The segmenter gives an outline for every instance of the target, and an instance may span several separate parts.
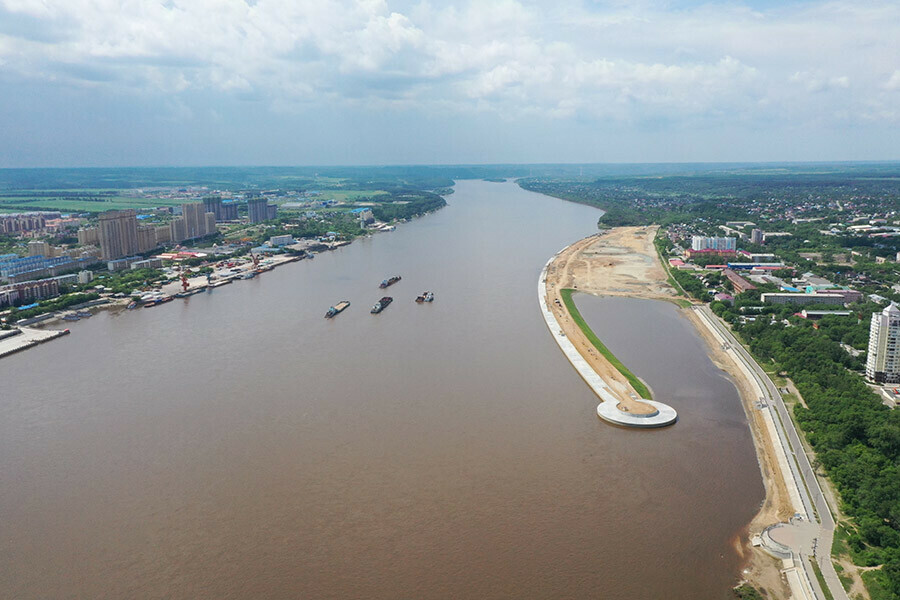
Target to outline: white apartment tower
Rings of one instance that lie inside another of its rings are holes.
[[[732,237],[714,237],[692,236],[692,250],[697,251],[711,250],[722,251],[736,251],[736,238]]]
[[[900,383],[900,309],[896,304],[892,303],[881,312],[877,312],[872,315],[866,370],[866,377],[872,381],[879,383]]]

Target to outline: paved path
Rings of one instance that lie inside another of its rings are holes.
[[[716,329],[750,370],[763,390],[768,410],[775,411],[775,423],[780,438],[789,456],[791,469],[803,485],[799,486],[800,495],[807,513],[818,525],[814,538],[806,544],[807,536],[797,536],[797,545],[794,549],[800,556],[800,561],[810,580],[817,599],[825,597],[807,559],[811,555],[815,558],[825,579],[826,584],[835,600],[849,600],[831,561],[831,554],[835,524],[833,517],[808,458],[803,449],[798,432],[779,391],[768,376],[748,352],[735,338],[732,332],[706,305],[696,307]]]

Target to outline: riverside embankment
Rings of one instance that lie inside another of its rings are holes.
[[[796,513],[805,515],[812,510],[804,505],[798,485],[803,481],[795,477],[771,415],[761,409],[760,399],[764,397],[757,380],[748,368],[729,359],[727,345],[709,329],[709,324],[691,310],[676,310],[673,304],[671,311],[689,318],[697,332],[706,340],[704,350],[719,368],[729,373],[740,394],[746,417],[749,422],[767,495],[738,545],[748,561],[746,576],[756,584],[784,598],[788,595],[785,580],[806,579],[801,561],[787,565],[790,573],[780,574],[782,565],[749,543],[751,537],[755,539],[766,527],[786,520]],[[576,242],[557,254],[548,264],[552,289],[556,291],[569,288],[595,296],[674,301],[677,293],[666,283],[665,271],[652,244],[658,228],[643,228],[618,228]],[[598,333],[597,327],[613,332],[622,313],[604,313],[600,320],[595,309],[595,332],[605,342],[604,334]],[[590,362],[598,376],[606,381],[615,380],[617,373],[607,361],[595,360]],[[550,297],[552,311],[559,323],[566,323],[570,317],[564,303],[554,305]],[[675,353],[683,350],[678,345],[651,335],[641,343],[670,345]],[[621,345],[627,349],[636,345],[637,333]],[[579,305],[593,304],[591,296],[580,296]],[[638,320],[632,324],[639,332],[643,324]],[[643,360],[640,352],[632,360]],[[679,402],[673,406],[681,412]],[[672,363],[673,356],[664,360]]]

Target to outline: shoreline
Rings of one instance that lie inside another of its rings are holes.
[[[189,291],[193,292],[187,296],[179,297],[174,295],[182,291],[182,285],[179,279],[169,280],[152,289],[164,296],[170,296],[172,300],[187,299],[194,294],[212,291],[217,288],[241,279],[241,275],[253,270],[256,278],[264,273],[259,271],[251,263],[241,264],[240,272],[219,280],[219,285],[210,285],[204,275],[189,278]],[[63,329],[55,329],[61,325],[70,325],[79,321],[64,321],[63,316],[73,312],[80,307],[70,307],[42,315],[39,321],[20,325],[12,324],[13,330],[26,331],[50,334],[42,337],[41,343],[55,339],[72,332],[69,328]],[[112,311],[118,313],[126,310],[127,305],[133,301],[132,297],[120,298],[106,297],[91,306],[81,307],[80,310],[88,311],[94,315],[102,311]],[[40,344],[32,344],[22,347],[13,344],[20,336],[16,335],[0,339],[0,359],[31,348]],[[272,270],[290,263],[301,261],[310,257],[282,254],[268,258],[265,271]],[[353,240],[326,245],[325,251],[333,251],[351,244]],[[145,308],[147,304],[139,304],[135,310]]]
[[[807,598],[805,570],[789,558],[783,561],[762,547],[769,529],[787,521],[796,513],[795,506],[803,506],[797,485],[788,467],[788,458],[779,440],[772,414],[757,408],[760,395],[754,376],[739,361],[729,356],[724,339],[718,339],[714,326],[703,319],[694,305],[685,308],[677,302],[679,295],[667,282],[666,273],[653,243],[659,227],[615,227],[577,241],[561,250],[548,261],[545,270],[556,270],[556,288],[569,286],[574,290],[598,296],[617,296],[668,301],[678,306],[677,312],[689,320],[707,347],[707,354],[714,365],[725,372],[737,389],[747,418],[765,491],[765,495],[759,509],[733,541],[736,550],[743,563],[738,578],[767,591],[773,598]],[[792,478],[788,483],[785,473]]]

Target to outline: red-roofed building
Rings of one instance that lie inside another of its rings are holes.
[[[685,255],[688,259],[695,257],[709,257],[716,256],[724,258],[736,258],[736,251],[732,250],[723,250],[709,249],[699,250],[687,249],[685,251]]]
[[[737,293],[742,293],[748,291],[757,289],[757,287],[730,269],[725,269],[723,273],[733,286]]]

